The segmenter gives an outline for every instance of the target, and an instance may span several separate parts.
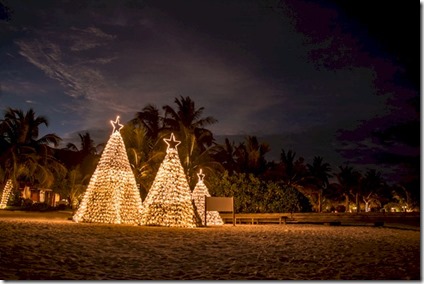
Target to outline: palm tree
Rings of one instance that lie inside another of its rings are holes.
[[[236,161],[241,172],[257,174],[262,174],[266,169],[267,161],[266,163],[265,154],[269,152],[270,150],[269,144],[264,142],[260,143],[259,142],[256,136],[247,136],[245,139],[245,143],[243,142],[239,144],[235,151]]]
[[[190,134],[194,134],[197,143],[201,150],[205,150],[205,146],[211,146],[213,141],[213,135],[211,131],[205,128],[206,126],[211,125],[217,122],[217,120],[211,116],[205,118],[201,118],[205,107],[202,107],[196,109],[194,101],[193,102],[189,96],[185,98],[181,96],[180,99],[176,98],[174,102],[177,104],[177,110],[174,110],[171,106],[167,105],[163,106],[163,110],[165,111],[164,122],[164,127],[173,131],[179,131],[183,128],[187,129]]]
[[[301,185],[306,175],[306,167],[304,164],[304,160],[302,156],[295,160],[296,152],[290,150],[286,153],[283,148],[280,157],[280,163],[282,167],[282,176],[281,178],[284,183],[290,186],[291,185],[296,186]]]
[[[409,190],[404,186],[400,184],[396,184],[391,187],[391,194],[393,199],[397,201],[397,203],[401,206],[402,210],[402,211],[411,212],[415,210],[415,209],[419,207],[419,202],[416,202],[413,197],[411,191]]]
[[[131,120],[131,123],[135,126],[142,126],[145,130],[145,135],[149,140],[150,146],[157,140],[160,133],[163,128],[163,118],[159,115],[159,111],[156,106],[152,105],[153,104],[148,104],[143,108],[141,112],[137,112],[134,119]]]
[[[88,132],[84,133],[86,134],[78,134],[81,142],[81,146],[79,150],[75,144],[71,143],[68,143],[66,147],[68,149],[73,151],[77,151],[81,153],[83,157],[90,155],[97,155],[99,151],[97,150],[104,144],[95,145],[93,140]]]
[[[365,212],[370,212],[370,204],[374,202],[380,206],[381,206],[380,198],[382,193],[381,191],[385,188],[385,184],[381,175],[381,172],[377,171],[374,169],[369,169],[365,174],[364,178],[363,178],[361,186],[361,190],[362,198],[365,204]]]
[[[164,157],[164,153],[161,148],[154,144],[152,144],[152,140],[148,135],[148,131],[143,124],[136,123],[132,120],[124,126],[121,132],[125,145],[129,161],[137,183],[140,187],[142,199],[144,199],[154,179],[154,174]]]
[[[64,161],[68,168],[72,168],[79,167],[81,174],[84,178],[87,176],[91,176],[93,173],[100,156],[101,149],[105,146],[105,143],[102,143],[95,145],[95,143],[88,132],[84,134],[79,133],[78,135],[80,139],[80,145],[79,149],[74,143],[68,143],[61,153],[59,153],[60,159]],[[68,152],[71,151],[71,153]]]
[[[330,174],[331,168],[329,163],[323,163],[323,158],[319,156],[314,156],[312,164],[307,164],[309,180],[309,184],[310,183],[315,186],[318,190],[318,212],[322,212],[322,199],[323,193],[329,184],[329,179],[332,175]]]
[[[213,139],[212,132],[205,128],[208,125],[215,123],[217,120],[211,117],[202,118],[203,107],[197,109],[193,101],[188,97],[175,98],[176,110],[168,105],[163,106],[164,116],[160,117],[159,110],[152,104],[147,105],[139,112],[135,116],[123,129],[123,136],[128,152],[130,162],[133,166],[135,171],[135,175],[140,177],[144,181],[140,185],[149,187],[149,181],[153,181],[155,169],[157,170],[164,156],[166,144],[163,142],[163,138],[168,138],[172,131],[176,138],[182,142],[178,148],[179,155],[189,181],[197,181],[197,174],[199,166],[206,172],[210,169],[222,169],[221,165],[211,158],[211,155],[216,155],[219,150]],[[148,150],[141,145],[141,140],[144,145],[148,145]]]
[[[283,149],[280,156],[280,161],[276,169],[280,172],[280,182],[286,186],[294,188],[301,193],[306,196],[311,200],[313,196],[310,188],[306,185],[307,169],[304,163],[304,158],[300,157],[295,160],[296,152],[290,150],[286,153]]]
[[[239,172],[239,167],[236,160],[236,154],[237,149],[234,141],[230,142],[228,138],[225,138],[225,140],[224,145],[218,145],[217,144],[216,151],[212,156],[214,160],[219,162],[230,175],[236,172]]]
[[[182,142],[178,148],[180,157],[190,183],[192,178],[196,180],[197,167],[202,166],[204,169],[208,164],[212,167],[216,166],[215,162],[209,156],[210,148],[214,148],[215,148],[213,135],[211,131],[205,128],[207,126],[216,123],[216,119],[210,116],[202,118],[204,107],[196,109],[194,101],[192,101],[190,97],[182,97],[174,99],[178,109],[174,110],[169,104],[162,107],[165,112],[163,122],[164,135],[169,135],[170,132],[174,132],[175,136]],[[216,151],[216,149],[213,150],[210,154]]]
[[[355,196],[356,200],[357,211],[359,212],[360,208],[359,207],[359,188],[361,176],[360,172],[359,172],[350,166],[346,165],[347,166],[339,166],[339,172],[335,174],[338,182],[340,192],[345,198],[345,202],[346,210],[349,210],[350,196],[351,195]]]
[[[39,127],[42,125],[48,126],[48,121],[46,117],[36,115],[32,108],[25,113],[18,109],[8,108],[5,113],[4,119],[0,121],[0,145],[2,146],[0,152],[0,164],[5,171],[6,178],[11,178],[16,187],[18,180],[36,183],[44,187],[48,187],[53,183],[55,174],[64,174],[66,170],[53,156],[53,150],[49,145],[57,146],[61,140],[56,134],[47,134],[39,138]]]
[[[19,145],[42,144],[46,144],[53,143],[56,147],[61,140],[57,135],[53,134],[48,134],[38,139],[39,133],[39,128],[43,123],[47,128],[49,123],[45,116],[36,116],[34,111],[31,107],[25,114],[22,110],[9,108],[5,111],[4,120],[1,122],[5,124],[5,128],[9,130],[4,138],[10,142],[8,143],[15,143]]]
[[[87,186],[83,184],[89,181],[90,177],[89,175],[83,176],[82,175],[79,166],[77,166],[77,167],[68,172],[67,178],[68,182],[68,196],[72,210],[78,209],[79,203],[85,190]]]

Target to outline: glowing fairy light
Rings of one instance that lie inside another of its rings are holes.
[[[165,157],[159,168],[154,181],[143,203],[143,212],[141,220],[141,225],[153,225],[173,227],[195,227],[201,224],[200,218],[196,213],[193,203],[189,186],[176,148],[181,142],[176,140],[173,133],[169,139],[163,139],[168,146]]]
[[[192,196],[195,206],[200,217],[201,217],[202,225],[204,225],[205,203],[205,196],[211,197],[208,189],[203,181],[205,174],[202,173],[202,168],[197,175],[199,179],[193,191]],[[224,225],[222,218],[220,216],[218,211],[206,211],[206,221],[208,225]]]
[[[124,125],[120,124],[119,120],[120,118],[118,115],[115,121],[110,120],[112,121],[110,121],[113,127],[113,129],[112,133],[117,132],[118,132],[122,129]]]
[[[8,179],[4,187],[1,198],[0,203],[0,209],[2,209],[6,208],[9,197],[13,187],[13,184],[11,179]]]
[[[175,140],[175,137],[173,133],[171,133],[171,135],[169,139],[163,139],[168,146],[168,149],[173,149],[177,150],[177,146],[182,142],[180,141]]]
[[[140,220],[142,209],[142,203],[140,195],[127,155],[125,146],[121,135],[119,131],[123,126],[119,121],[119,115],[115,122],[111,121],[112,125],[114,129],[107,143],[94,173],[90,180],[89,184],[79,207],[72,219],[76,222],[85,222],[138,224]]]
[[[199,170],[201,171],[197,174],[199,181],[198,179],[199,184],[201,181],[203,184],[203,180],[205,176],[206,175],[202,173],[202,169]]]

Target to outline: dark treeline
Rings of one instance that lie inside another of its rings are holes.
[[[305,211],[328,212],[392,210],[400,211],[419,210],[419,195],[414,187],[419,177],[407,184],[388,184],[379,171],[372,169],[362,172],[349,165],[341,165],[334,168],[321,157],[316,155],[311,162],[306,161],[292,149],[281,149],[280,160],[268,162],[264,156],[270,151],[269,145],[253,136],[247,136],[243,142],[238,144],[226,138],[224,144],[218,144],[208,127],[218,122],[214,117],[203,117],[204,107],[197,108],[189,96],[174,99],[175,106],[165,105],[160,109],[153,105],[147,105],[130,120],[121,131],[126,147],[129,160],[143,200],[147,194],[165,154],[166,148],[163,138],[168,138],[172,131],[181,144],[177,147],[191,190],[197,182],[197,174],[201,168],[206,175],[205,182],[213,196],[235,196],[237,212],[294,212]],[[69,144],[62,148],[58,147],[61,138],[54,134],[48,134],[39,138],[39,127],[49,125],[45,116],[37,116],[31,108],[26,112],[8,107],[0,123],[0,181],[4,185],[9,178],[13,181],[15,189],[28,185],[33,187],[50,188],[69,200],[72,207],[76,207],[96,167],[105,143],[96,145],[88,133],[79,133],[80,145]]]

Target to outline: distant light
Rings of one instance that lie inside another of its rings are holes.
[[[11,191],[13,187],[13,184],[11,179],[8,179],[3,190],[2,196],[0,202],[0,209],[2,209],[6,208],[7,204]]]

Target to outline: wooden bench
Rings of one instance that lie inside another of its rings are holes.
[[[239,214],[235,214],[235,223],[238,224],[252,224],[271,223],[286,224],[289,217],[287,215],[283,215],[279,213],[241,213]],[[224,214],[220,213],[221,217],[222,218],[224,223],[233,223],[232,218],[233,217],[228,214]]]
[[[299,224],[322,224],[332,226],[337,226],[349,224],[374,224],[374,226],[384,226],[384,221],[381,217],[377,216],[367,215],[367,213],[360,214],[354,213],[294,213],[292,215],[291,222]]]
[[[394,223],[420,227],[420,212],[402,213],[398,212],[396,213],[362,212],[360,213],[241,213],[235,214],[235,224],[264,224],[268,223],[285,224],[322,224],[331,226],[350,225],[371,225],[379,227]],[[221,217],[225,223],[233,224],[232,214],[226,213],[220,213]]]

